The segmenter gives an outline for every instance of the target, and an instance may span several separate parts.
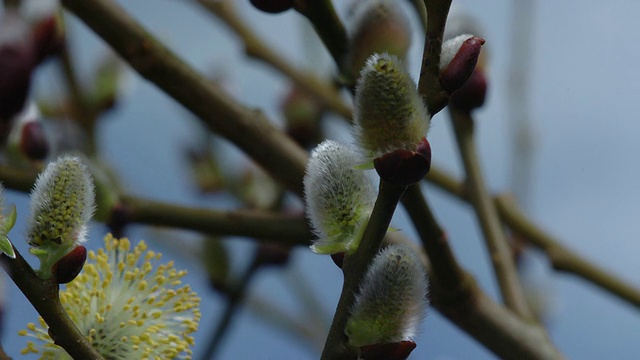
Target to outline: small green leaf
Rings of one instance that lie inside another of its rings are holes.
[[[15,259],[15,255],[12,244],[8,237],[5,235],[0,235],[0,251],[8,256],[13,259]]]
[[[5,220],[1,223],[3,234],[8,234],[15,224],[17,216],[17,213],[15,204],[13,204],[9,213]]]

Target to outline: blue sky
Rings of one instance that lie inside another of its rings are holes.
[[[529,79],[534,158],[528,212],[534,220],[576,251],[640,287],[639,241],[640,227],[640,164],[634,154],[640,153],[638,95],[640,91],[640,33],[637,21],[640,3],[632,1],[537,1],[533,14],[533,51]],[[229,206],[228,202],[216,203],[200,198],[192,192],[178,148],[191,141],[195,128],[183,109],[143,80],[133,76],[128,98],[102,122],[99,146],[124,179],[126,190],[156,199],[218,207]],[[279,119],[275,106],[287,87],[282,78],[262,64],[242,58],[242,50],[224,28],[211,23],[210,18],[189,1],[127,1],[124,5],[175,51],[202,72],[222,71],[242,104],[263,108],[271,118]],[[640,326],[640,314],[630,306],[569,275],[552,273],[541,256],[533,260],[538,290],[550,298],[549,324],[552,339],[570,359],[635,359],[640,352],[637,331]],[[509,191],[511,155],[507,95],[507,72],[511,54],[511,2],[506,0],[460,1],[482,26],[489,67],[490,91],[486,107],[476,113],[479,151],[489,185],[493,191]],[[333,310],[340,292],[340,275],[329,259],[297,248],[291,269],[267,271],[254,280],[253,294],[284,303],[290,309],[301,310],[285,280],[299,275],[305,278],[317,295],[327,316]],[[281,333],[248,311],[242,311],[234,325],[220,354],[220,359],[318,359],[318,354]],[[467,206],[428,186],[437,216],[447,230],[459,259],[477,278],[486,291],[495,296],[495,285],[474,217]],[[244,15],[266,40],[302,67],[324,70],[331,67],[317,58],[299,18],[294,12],[276,16],[261,14],[249,7],[247,1],[237,1]],[[490,359],[494,357],[432,310],[425,321],[413,359]],[[463,174],[445,111],[434,118],[430,136],[434,162],[458,175]],[[15,357],[26,340],[15,333],[37,317],[18,291],[8,283],[10,313],[1,343]],[[207,305],[197,340],[203,340],[223,309],[220,300],[207,289],[201,270],[178,257],[178,263],[191,269],[190,279]],[[104,46],[76,22],[71,22],[71,34],[83,73],[88,74],[91,62],[105,52]],[[412,74],[417,75],[422,39],[416,36],[409,63]],[[16,202],[21,215],[27,212],[25,195],[8,192],[8,201]],[[401,210],[393,224],[413,237],[414,233]],[[45,67],[38,79],[37,93],[44,94],[51,80]],[[90,246],[99,247],[104,229],[99,223],[93,228]],[[233,241],[233,252],[240,257],[251,248],[247,241]],[[150,239],[153,234],[135,226],[129,237]],[[335,130],[335,137],[347,139],[346,133]],[[21,222],[13,233],[20,234],[24,226]]]

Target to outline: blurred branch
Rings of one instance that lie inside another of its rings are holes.
[[[309,72],[304,72],[297,69],[285,58],[281,56],[266,45],[264,41],[258,37],[256,33],[240,18],[231,1],[207,0],[196,0],[200,4],[210,12],[215,15],[234,31],[244,45],[247,55],[254,58],[261,60],[292,80],[295,83],[318,98],[323,104],[329,108],[335,113],[347,119],[351,119],[352,115],[352,108],[346,104],[335,87]]]
[[[4,350],[1,343],[0,344],[0,360],[12,360],[12,358],[7,355]]]
[[[426,33],[428,26],[427,27],[428,22],[428,18],[426,6],[424,0],[409,0],[409,1],[414,8],[418,17],[420,21],[420,24],[422,28],[425,32]]]
[[[449,97],[441,86],[439,78],[440,72],[440,56],[443,40],[443,35],[447,17],[452,0],[423,0],[427,10],[427,25],[422,62],[418,87],[420,93],[426,101],[428,110],[431,115],[435,115],[447,105]]]
[[[636,307],[640,307],[640,290],[585,259],[564,246],[560,241],[543,231],[530,220],[526,216],[511,199],[507,199],[507,195],[501,195],[493,198],[502,220],[515,232],[523,236],[523,239],[546,253],[555,269],[576,275],[627,302]],[[433,184],[464,201],[470,201],[464,184],[455,180],[454,178],[433,165],[426,179]]]
[[[555,270],[574,274],[610,293],[616,295],[640,310],[640,289],[634,287],[574,253],[534,225],[524,214],[511,196],[502,194],[495,198],[496,205],[503,219],[515,232],[524,237],[526,242],[543,251],[547,256],[552,266]]]
[[[154,38],[116,3],[108,0],[61,0],[62,4],[101,37],[141,75],[153,83],[201,119],[209,129],[230,140],[290,190],[300,195],[303,193],[302,182],[307,156],[306,152],[281,131],[274,127],[262,113],[243,106],[236,102],[218,86],[197,73],[170,50]]]
[[[270,239],[284,245],[306,245],[313,236],[303,215],[290,215],[264,210],[241,210],[225,211],[192,207],[145,199],[129,195],[121,195],[120,199],[125,207],[124,222],[179,228],[203,232],[209,234],[252,237],[259,239]],[[0,165],[0,180],[6,188],[27,192],[31,189],[38,173],[29,170],[24,170],[5,165]]]
[[[184,206],[151,200],[147,200],[127,195],[122,197],[122,201],[126,208],[125,218],[133,223],[171,227],[199,231],[204,233],[225,236],[243,236],[255,238],[259,240],[268,239],[283,245],[307,245],[313,236],[303,215],[288,215],[272,211],[260,210],[244,210],[224,211]]]
[[[51,280],[44,280],[38,277],[14,246],[15,259],[0,255],[0,259],[7,265],[7,273],[44,320],[49,327],[49,334],[56,345],[60,346],[75,359],[104,359],[90,344],[85,336],[80,332],[63,307],[59,298],[59,285]]]
[[[398,202],[405,191],[407,187],[391,185],[381,180],[378,196],[368,223],[359,246],[354,254],[345,256],[343,265],[344,281],[342,290],[321,358],[323,360],[344,360],[351,359],[355,360],[358,356],[350,346],[344,331],[361,282],[368,269],[370,263],[378,251],[385,235]]]
[[[434,306],[445,316],[501,358],[534,359],[563,359],[561,355],[548,338],[543,328],[519,318],[486,296],[478,287],[473,277],[461,268],[448,244],[447,236],[437,222],[418,184],[409,187],[402,201],[421,239],[428,256],[431,267],[431,299]]]
[[[473,136],[474,120],[469,112],[461,111],[450,107],[450,113],[458,145],[466,173],[470,202],[473,206],[484,235],[485,241],[504,302],[507,306],[519,315],[526,319],[532,319],[533,316],[529,308],[520,283],[511,250],[495,206],[486,187],[481,170]]]
[[[336,65],[340,71],[341,75],[347,83],[351,83],[355,74],[351,74],[346,66],[345,59],[349,50],[349,42],[346,30],[343,24],[336,13],[331,0],[295,0],[295,9],[310,21],[334,60]]]
[[[242,276],[233,284],[229,285],[225,292],[227,296],[226,301],[226,305],[221,318],[216,326],[211,338],[208,340],[206,348],[201,360],[206,360],[213,359],[225,335],[228,331],[230,325],[233,318],[244,301],[245,295],[252,279],[257,272],[261,265],[257,255],[256,255],[251,263]]]

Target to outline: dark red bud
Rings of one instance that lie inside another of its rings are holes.
[[[440,81],[444,89],[450,94],[451,94],[463,86],[468,80],[475,69],[482,46],[485,42],[484,39],[477,37],[471,37],[463,42],[463,43],[459,50],[451,61],[442,71],[440,77]]]
[[[261,243],[258,248],[257,257],[256,261],[263,266],[268,265],[272,265],[279,266],[286,265],[289,259],[291,250],[290,248],[277,243],[271,242]]]
[[[115,238],[119,238],[124,237],[124,230],[130,221],[131,212],[128,206],[122,203],[118,203],[112,208],[106,223],[110,231]]]
[[[364,346],[360,348],[361,352],[361,358],[365,360],[406,360],[409,356],[416,346],[416,343],[412,341],[401,341],[396,343],[378,344]]]
[[[31,80],[31,76],[35,65],[33,53],[33,49],[30,43],[0,45],[0,122],[5,122],[9,121],[24,108],[27,96],[29,92]]]
[[[23,153],[31,160],[44,160],[48,154],[49,148],[48,142],[45,136],[42,124],[39,122],[33,122],[33,121],[25,124],[22,128],[20,142],[20,147]]]
[[[450,98],[450,105],[460,110],[469,111],[480,107],[484,104],[487,90],[487,80],[484,74],[484,71],[478,68],[472,74],[468,81],[459,89],[452,94]]]
[[[265,12],[274,14],[283,12],[293,7],[294,0],[250,0],[251,4],[258,9]]]
[[[341,269],[342,269],[345,257],[345,253],[343,252],[339,253],[331,254],[331,258],[336,265]]]
[[[57,21],[55,16],[51,16],[39,22],[34,28],[32,33],[35,50],[35,61],[38,65],[50,56],[59,52],[64,45],[64,39],[58,27]]]
[[[65,284],[70,282],[75,279],[82,269],[87,257],[87,251],[85,247],[80,245],[64,256],[54,264],[51,270],[55,280],[59,284]]]
[[[374,159],[374,166],[381,179],[390,184],[401,186],[407,186],[415,183],[421,181],[428,172],[431,164],[431,149],[428,141],[424,138],[415,151],[405,150],[397,150],[378,158]]]

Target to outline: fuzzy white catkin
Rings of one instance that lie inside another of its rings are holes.
[[[420,321],[424,318],[427,305],[428,285],[428,280],[420,261],[411,248],[405,245],[398,244],[390,246],[383,250],[375,257],[364,278],[345,330],[351,344],[357,347],[376,344],[392,343],[411,339],[415,334]]]
[[[455,37],[444,42],[442,46],[441,54],[440,59],[440,68],[441,70],[447,67],[451,61],[459,51],[463,43],[474,35],[467,34],[463,34]]]
[[[94,184],[87,168],[78,157],[61,157],[54,162],[50,163],[38,177],[31,195],[31,214],[27,224],[27,239],[30,245],[38,247],[53,242],[69,247],[83,243],[86,239],[87,225],[93,215],[95,208]]]
[[[355,167],[362,162],[355,149],[349,146],[330,140],[325,140],[314,149],[308,162],[304,179],[304,185],[306,212],[315,233],[319,239],[310,247],[314,252],[326,254],[354,251],[357,247],[373,207],[376,193],[371,181],[363,172]]]
[[[354,130],[356,139],[365,156],[369,158],[376,158],[398,149],[415,150],[418,144],[426,134],[429,128],[430,120],[426,107],[417,89],[416,85],[398,58],[387,54],[374,54],[368,60],[362,71],[356,88],[354,118]]]

